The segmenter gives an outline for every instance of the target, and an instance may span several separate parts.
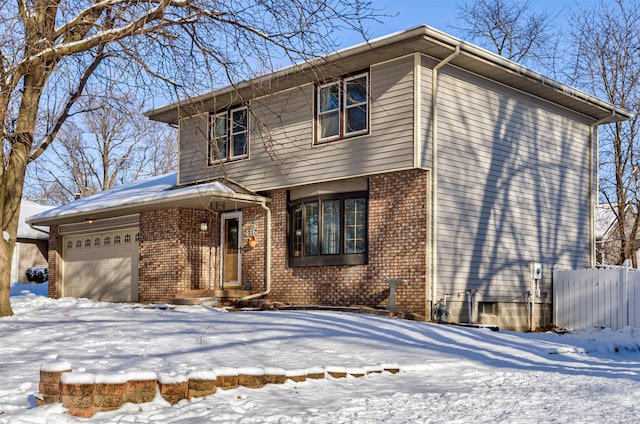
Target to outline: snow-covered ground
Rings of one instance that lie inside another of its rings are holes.
[[[57,300],[31,294],[11,297],[15,316],[0,319],[0,423],[70,423],[87,421],[67,414],[60,404],[35,408],[33,394],[38,391],[39,369],[42,361],[67,360],[74,370],[108,374],[137,371],[184,374],[224,367],[275,367],[294,369],[324,366],[357,367],[395,362],[401,366],[400,374],[372,374],[363,378],[329,379],[266,386],[260,389],[238,388],[170,406],[161,399],[142,405],[127,404],[119,410],[96,414],[89,422],[154,423],[485,423],[505,422],[514,423],[637,422],[640,412],[640,329],[628,328],[620,332],[598,329],[580,330],[566,335],[500,332],[401,320],[386,317],[323,311],[267,311],[230,313],[201,306],[164,309],[66,298]]]

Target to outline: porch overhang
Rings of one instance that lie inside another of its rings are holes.
[[[208,210],[216,212],[233,211],[248,207],[258,206],[269,201],[266,197],[258,195],[230,181],[222,179],[206,183],[187,186],[176,186],[176,174],[167,174],[113,188],[89,197],[73,201],[63,206],[46,211],[28,218],[27,222],[32,225],[44,226],[59,225],[80,222],[89,222],[161,209],[182,208]]]

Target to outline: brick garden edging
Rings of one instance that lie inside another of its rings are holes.
[[[138,372],[110,375],[81,372],[73,373],[70,364],[66,362],[42,363],[40,371],[39,393],[35,394],[37,406],[61,402],[71,415],[87,418],[98,412],[118,409],[126,403],[143,403],[153,401],[158,393],[173,406],[182,400],[211,395],[218,389],[226,390],[240,387],[259,388],[267,384],[282,384],[289,380],[300,382],[310,379],[360,377],[374,373],[390,372],[394,374],[399,372],[399,365],[391,363],[372,366],[350,368],[338,366],[316,367],[306,369],[256,368],[221,368],[176,376],[151,372]]]

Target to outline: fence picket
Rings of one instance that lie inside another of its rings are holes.
[[[624,268],[610,268],[608,269],[554,270],[553,275],[553,299],[555,324],[560,327],[573,328],[583,328],[593,326],[607,326],[617,331],[627,325],[640,327],[640,271]]]

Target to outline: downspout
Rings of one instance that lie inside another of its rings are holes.
[[[266,233],[265,248],[266,252],[265,265],[265,283],[266,287],[264,291],[246,296],[238,299],[240,301],[249,300],[265,296],[269,294],[271,290],[271,210],[266,204],[266,199],[262,199],[260,205],[262,209],[266,211]]]
[[[432,71],[432,96],[431,125],[432,151],[431,188],[431,271],[432,293],[431,300],[433,305],[437,298],[437,210],[438,202],[437,189],[437,145],[437,109],[438,71],[453,59],[460,54],[460,45],[455,45],[455,51],[436,65]]]
[[[593,268],[596,264],[596,256],[595,213],[597,202],[597,190],[599,178],[599,144],[597,126],[610,120],[617,114],[613,110],[610,115],[594,122],[589,128],[590,153],[589,162],[589,204],[590,208],[589,219],[590,232],[589,239],[590,250],[589,267]],[[594,138],[594,128],[595,130],[595,141]]]

